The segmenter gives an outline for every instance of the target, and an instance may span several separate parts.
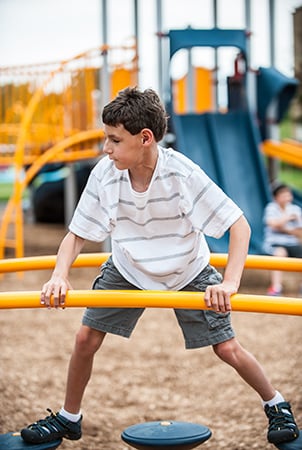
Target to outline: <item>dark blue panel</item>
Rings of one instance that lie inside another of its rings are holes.
[[[260,67],[258,71],[257,80],[257,109],[258,115],[261,125],[262,138],[266,139],[265,125],[267,110],[273,100],[277,102],[276,116],[275,119],[277,123],[280,123],[289,107],[290,103],[297,91],[298,84],[298,80],[285,76],[273,67],[267,68]]]
[[[258,147],[261,138],[248,111],[235,111],[227,114],[211,113],[200,115],[195,114],[173,116],[172,118],[177,141],[177,149],[185,154],[200,166],[240,207],[244,212],[251,226],[252,230],[250,253],[262,253],[263,226],[262,219],[264,208],[270,198],[266,173],[263,160]],[[222,240],[208,239],[212,252],[225,252],[227,248],[227,235]]]
[[[217,28],[199,30],[201,29],[193,29],[189,28],[184,30],[169,30],[170,46],[170,58],[179,50],[185,48],[198,47],[210,47],[214,48],[223,47],[235,47],[240,49],[246,55],[246,41],[247,35],[245,30],[231,29],[225,30]]]

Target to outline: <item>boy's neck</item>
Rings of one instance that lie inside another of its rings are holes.
[[[145,159],[143,163],[139,167],[133,168],[128,171],[132,187],[135,191],[140,192],[145,192],[148,188],[152,179],[154,171],[156,167],[158,156],[158,150],[156,145],[150,152],[149,157]]]

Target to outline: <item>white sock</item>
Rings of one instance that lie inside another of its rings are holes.
[[[268,401],[262,401],[263,407],[266,405],[270,406],[269,407],[273,406],[277,404],[285,401],[283,396],[281,395],[279,391],[276,391],[276,393],[274,397]]]
[[[59,413],[61,415],[67,419],[72,422],[78,422],[80,420],[81,416],[81,411],[78,412],[80,413],[74,414],[70,413],[67,411],[62,407]]]

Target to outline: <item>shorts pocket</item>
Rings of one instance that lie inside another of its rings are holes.
[[[205,318],[208,324],[209,329],[214,329],[224,327],[225,325],[229,325],[230,321],[230,314],[229,312],[221,313],[217,313],[211,310],[205,310],[204,313]]]

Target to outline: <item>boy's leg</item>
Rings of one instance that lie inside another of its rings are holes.
[[[90,378],[92,369],[94,356],[96,352],[100,347],[106,334],[106,333],[90,328],[84,325],[82,325],[77,335],[73,352],[70,360],[68,372],[64,406],[65,410],[73,414],[78,414],[80,410],[82,398],[86,387]]]
[[[130,336],[139,318],[143,312],[143,308],[125,308],[121,309],[117,308],[87,308],[84,314],[81,327],[77,335],[73,352],[70,361],[68,373],[64,407],[59,413],[51,415],[30,425],[21,431],[22,438],[27,442],[36,444],[40,443],[53,441],[59,438],[63,437],[74,440],[81,438],[81,423],[82,417],[80,413],[80,408],[81,402],[85,389],[90,378],[93,362],[94,355],[101,345],[107,332],[126,337]],[[103,263],[101,274],[95,281],[92,289],[134,289],[136,288],[126,281],[119,273],[113,264],[111,257],[104,265]]]
[[[264,402],[268,401],[274,397],[276,392],[266,376],[261,366],[252,354],[245,350],[239,343],[236,338],[234,338],[227,341],[213,345],[213,349],[216,355],[235,369],[238,373],[260,396]]]
[[[186,344],[186,348],[198,348],[211,345],[218,356],[225,362],[232,366],[245,381],[259,394],[262,399],[266,414],[269,420],[268,440],[273,443],[278,443],[292,440],[299,436],[299,431],[292,414],[289,403],[285,402],[281,394],[274,389],[264,372],[262,367],[252,354],[245,350],[239,343],[235,337],[234,331],[231,327],[230,313],[216,313],[210,310],[199,311],[187,310],[174,310],[183,332]],[[211,266],[207,266],[192,282],[183,289],[187,291],[204,291],[209,284],[216,284],[221,282],[222,278],[220,274]]]
[[[280,393],[275,390],[266,376],[261,366],[254,356],[245,350],[238,342],[235,338],[228,341],[213,345],[214,352],[225,362],[232,366],[243,379],[259,394],[262,399],[265,411],[269,421],[269,427],[267,435],[268,441],[275,444],[286,442],[296,439],[299,435],[299,430],[297,426],[289,403],[284,400]]]
[[[282,293],[282,282],[283,276],[282,271],[278,271],[274,270],[276,271],[271,271],[271,285],[268,290],[268,294],[271,295],[281,295]],[[286,249],[282,247],[275,247],[274,252],[274,256],[282,257],[286,257],[288,255]]]
[[[55,414],[51,412],[49,416],[30,425],[21,431],[21,436],[26,442],[36,444],[53,441],[60,438],[67,438],[73,440],[77,440],[81,438],[81,425],[82,417],[80,411],[81,403],[84,393],[86,387],[90,378],[93,364],[94,355],[101,345],[106,333],[82,325],[77,335],[73,352],[70,360],[68,373],[64,407],[64,414],[60,412]]]

